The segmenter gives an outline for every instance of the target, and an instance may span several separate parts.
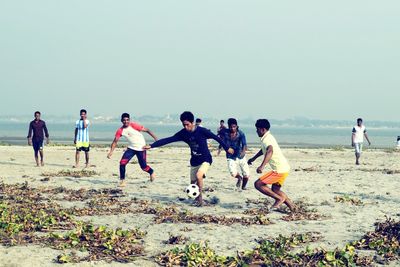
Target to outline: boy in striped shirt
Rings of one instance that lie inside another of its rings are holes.
[[[85,109],[81,109],[80,112],[80,119],[76,121],[75,134],[74,143],[76,146],[75,164],[74,168],[78,168],[79,166],[80,151],[84,151],[85,153],[85,157],[86,161],[85,163],[85,167],[86,169],[89,165],[89,152],[90,148],[89,139],[89,132],[88,128],[90,123],[88,119],[87,118],[87,112]]]

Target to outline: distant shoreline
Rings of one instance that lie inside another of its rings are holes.
[[[289,143],[281,142],[280,146],[284,148],[314,149],[332,149],[336,150],[353,149],[350,145],[323,144],[297,143]],[[26,138],[16,138],[12,139],[6,138],[0,138],[0,146],[27,146],[27,142]],[[74,147],[72,140],[58,139],[51,139],[50,144],[44,146],[59,146]],[[91,140],[91,147],[109,147],[112,141],[112,140],[99,139]],[[373,146],[369,147],[366,143],[363,149],[395,149],[395,146],[391,147],[383,146]],[[187,147],[187,145],[181,142],[170,144],[164,147]],[[259,142],[249,142],[248,145],[249,148],[259,148]],[[123,147],[127,145],[124,141],[119,143],[119,147]],[[216,143],[213,143],[211,148],[217,149]]]

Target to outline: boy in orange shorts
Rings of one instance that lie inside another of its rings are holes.
[[[261,164],[257,169],[257,173],[262,173],[263,170],[268,163],[272,170],[266,173],[257,180],[254,185],[255,185],[256,189],[262,193],[275,199],[275,202],[271,208],[271,209],[275,209],[284,203],[285,203],[292,212],[296,207],[284,192],[280,190],[284,182],[290,171],[290,167],[279,146],[276,140],[269,131],[270,127],[270,122],[266,119],[258,119],[255,125],[258,135],[261,139],[261,149],[258,153],[248,160],[249,165],[259,157],[264,154],[264,158]],[[270,189],[268,183],[272,185]]]

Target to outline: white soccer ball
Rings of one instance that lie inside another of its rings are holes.
[[[195,184],[190,184],[190,185],[186,187],[185,192],[187,193],[188,197],[193,198],[195,198],[199,196],[200,192],[200,191],[199,187]]]

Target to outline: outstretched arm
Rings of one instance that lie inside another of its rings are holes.
[[[179,141],[182,141],[180,137],[176,135],[173,136],[169,137],[157,140],[157,141],[150,145],[145,146],[144,149],[146,149],[146,150],[151,148],[160,147],[168,144],[171,143]]]
[[[143,128],[142,131],[147,133],[148,134],[149,134],[156,142],[158,139],[154,133],[149,129],[147,128]]]

